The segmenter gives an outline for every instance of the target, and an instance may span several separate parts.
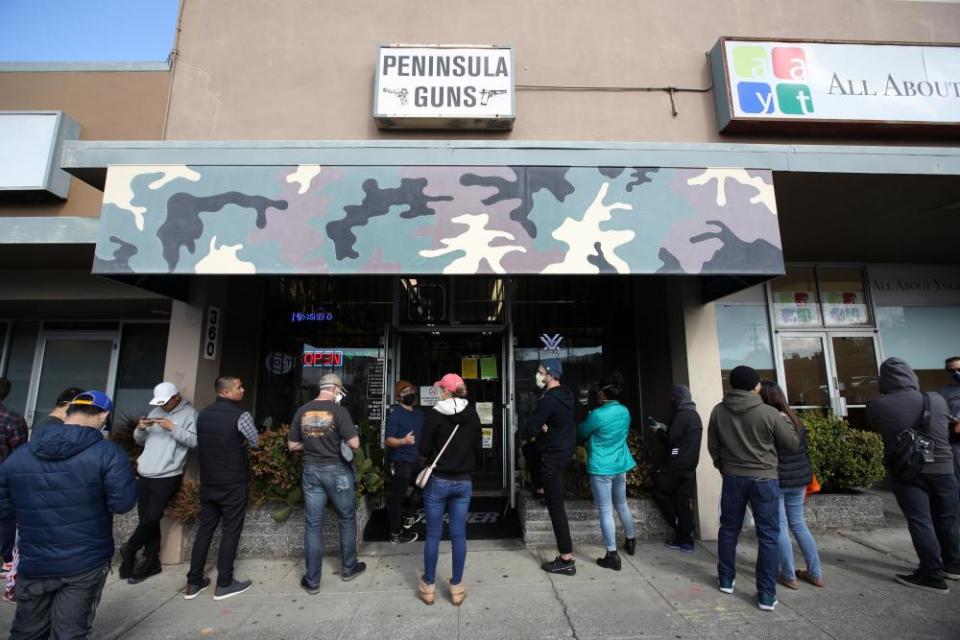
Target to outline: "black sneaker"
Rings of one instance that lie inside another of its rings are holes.
[[[943,571],[944,578],[948,580],[960,581],[960,565],[945,565]]]
[[[423,520],[423,514],[419,513],[413,516],[404,517],[402,527],[407,530]]]
[[[553,561],[544,563],[541,566],[544,571],[550,573],[573,576],[576,572],[575,562],[572,558],[569,560],[565,560],[558,556]]]
[[[158,557],[147,558],[134,569],[127,581],[130,584],[137,584],[144,581],[150,577],[158,574],[162,572],[161,564]]]
[[[627,554],[631,556],[635,555],[636,543],[636,538],[625,538],[624,543],[624,549]]]
[[[203,578],[203,582],[199,585],[193,584],[188,584],[184,594],[184,599],[191,600],[195,598],[212,583],[209,578]]]
[[[597,559],[597,564],[602,567],[617,571],[621,571],[622,567],[621,559],[616,551],[608,551],[605,557]]]
[[[937,593],[948,594],[950,590],[945,581],[946,580],[927,577],[915,573],[913,574],[899,574],[895,575],[896,581],[903,585],[918,588]]]
[[[418,534],[415,532],[404,530],[401,533],[392,533],[390,542],[395,544],[400,543],[412,543],[418,539]]]
[[[132,549],[126,544],[125,544],[120,547],[119,553],[121,561],[118,568],[119,578],[125,580],[131,577],[133,571],[136,559],[136,551]]]
[[[366,564],[363,562],[357,562],[351,570],[341,572],[341,581],[350,581],[365,572],[366,568]]]
[[[310,595],[314,595],[320,592],[319,585],[315,586],[310,586],[307,580],[307,576],[302,576],[300,583],[301,588],[302,588]]]
[[[222,600],[241,594],[251,588],[252,584],[251,580],[240,581],[234,580],[229,586],[217,586],[213,599],[216,601]]]

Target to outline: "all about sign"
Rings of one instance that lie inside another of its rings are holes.
[[[766,41],[724,38],[717,43],[710,55],[719,129],[723,132],[770,130],[819,133],[846,129],[881,128],[885,130],[948,128],[960,133],[960,47],[869,43]]]
[[[515,117],[513,50],[508,47],[484,46],[405,45],[388,45],[379,47],[374,94],[374,118],[379,128],[491,129],[500,130],[512,128]]]

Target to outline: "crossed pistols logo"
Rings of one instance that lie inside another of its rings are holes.
[[[544,346],[544,350],[551,351],[557,351],[560,349],[560,345],[563,340],[563,336],[559,334],[550,335],[546,334],[541,334],[540,339]]]
[[[404,88],[396,89],[382,88],[382,92],[393,95],[397,98],[402,106],[408,105],[409,101],[409,88]],[[480,92],[480,106],[487,106],[491,98],[501,95],[506,94],[508,90],[494,90],[482,89]],[[417,104],[417,106],[427,106],[424,98],[424,104]],[[473,106],[468,104],[464,106]]]

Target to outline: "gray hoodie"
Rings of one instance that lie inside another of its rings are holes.
[[[158,425],[153,425],[144,430],[134,429],[134,440],[145,448],[138,460],[137,471],[141,477],[152,478],[164,478],[183,474],[188,449],[197,447],[197,433],[196,428],[197,412],[187,400],[182,400],[169,414],[160,407],[155,407],[147,417],[169,419],[175,426],[170,432]]]
[[[920,425],[923,403],[917,376],[909,365],[900,358],[892,357],[883,362],[880,369],[879,389],[882,396],[867,403],[866,412],[867,418],[874,430],[880,434],[887,452],[893,447],[897,436],[903,429],[912,428],[924,431]],[[938,474],[953,473],[953,454],[948,441],[948,413],[946,401],[938,393],[929,393],[931,415],[929,436],[934,442],[934,463],[923,466],[923,474]]]
[[[782,414],[774,408],[765,404],[758,394],[742,390],[733,390],[726,393],[722,402],[715,407],[710,417],[708,429],[708,449],[715,466],[724,475],[731,475],[770,479],[778,479],[778,450],[796,450],[799,446],[799,435],[792,423]]]

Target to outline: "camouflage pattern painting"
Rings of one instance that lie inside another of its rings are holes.
[[[110,166],[106,183],[94,269],[97,273],[312,274],[539,274],[732,274],[775,275],[784,271],[772,172],[722,168],[479,166],[231,166]]]

